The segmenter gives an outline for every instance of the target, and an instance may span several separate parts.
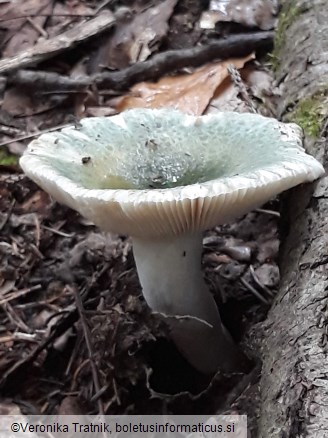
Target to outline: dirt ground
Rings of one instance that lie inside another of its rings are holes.
[[[258,411],[262,324],[278,287],[279,271],[277,264],[279,245],[278,225],[280,205],[275,201],[233,223],[208,231],[204,236],[203,269],[206,280],[219,306],[224,323],[255,365],[249,374],[203,376],[185,362],[167,336],[166,327],[148,308],[143,299],[128,238],[104,233],[73,211],[58,204],[21,173],[17,160],[30,140],[40,132],[68,124],[82,117],[109,115],[134,106],[175,106],[187,112],[200,114],[227,109],[248,111],[252,108],[265,114],[274,113],[274,97],[265,53],[270,49],[269,32],[274,27],[277,10],[274,2],[268,2],[265,9],[252,16],[247,9],[237,17],[231,11],[222,20],[211,8],[212,3],[190,0],[104,2],[29,0],[23,5],[5,3],[0,5],[1,15],[0,29],[3,40],[0,63],[1,83],[0,135],[0,413],[16,405],[24,413],[107,413],[155,414],[167,412],[184,414],[201,413],[247,413],[250,430],[255,431]],[[185,53],[190,49],[209,46],[222,40],[231,45],[222,56]],[[85,24],[100,16],[105,21],[87,34]],[[66,31],[65,44],[59,47],[48,43]],[[172,50],[178,54],[174,65],[169,65],[165,54]],[[266,44],[256,42],[259,34],[265,34]],[[151,37],[145,39],[145,23],[149,26]],[[232,63],[235,67],[231,74],[227,73],[227,65]],[[159,74],[155,74],[157,64],[162,66]],[[141,68],[139,77],[132,69]],[[231,37],[239,41],[236,48]]]

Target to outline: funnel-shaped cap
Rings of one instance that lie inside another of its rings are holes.
[[[104,230],[141,237],[153,237],[197,232],[228,221],[245,213],[283,191],[304,182],[315,180],[323,174],[323,166],[303,150],[301,128],[294,124],[286,124],[259,115],[225,112],[199,117],[195,117],[172,110],[134,109],[109,118],[85,118],[79,125],[66,128],[59,132],[43,134],[31,143],[20,161],[21,166],[26,174],[57,200],[78,211]]]

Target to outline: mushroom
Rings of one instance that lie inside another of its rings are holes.
[[[111,117],[84,118],[79,125],[65,128],[58,132],[45,133],[31,143],[19,162],[25,173],[58,201],[76,210],[104,230],[132,236],[135,261],[145,300],[153,311],[162,315],[169,325],[172,337],[181,352],[194,367],[205,373],[214,372],[218,369],[228,372],[242,369],[247,360],[235,344],[221,321],[219,312],[201,273],[202,232],[216,225],[225,223],[259,206],[281,192],[299,184],[319,178],[324,171],[320,163],[303,150],[301,128],[294,124],[283,124],[274,119],[252,114],[225,112],[197,117],[170,110],[133,109]]]

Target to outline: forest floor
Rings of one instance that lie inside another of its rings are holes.
[[[218,227],[204,234],[203,272],[219,307],[224,323],[255,365],[250,374],[205,376],[195,371],[183,359],[168,338],[165,326],[148,308],[143,299],[128,238],[103,233],[75,212],[58,204],[20,172],[18,160],[29,141],[41,133],[90,116],[108,116],[132,107],[174,107],[191,114],[202,114],[224,110],[260,112],[265,115],[274,115],[274,94],[267,54],[272,46],[272,33],[278,12],[274,1],[254,2],[254,8],[235,9],[238,0],[227,2],[213,1],[204,9],[204,2],[193,0],[95,1],[71,0],[64,3],[54,0],[28,0],[23,2],[5,2],[0,5],[1,60],[0,161],[0,413],[10,412],[18,407],[22,413],[37,414],[121,413],[150,414],[169,412],[183,414],[232,413],[247,414],[251,430],[255,431],[259,404],[258,387],[263,323],[279,283],[278,255],[279,245],[278,225],[279,203],[275,201],[241,218],[233,224]],[[174,62],[170,64],[168,51],[175,51]],[[228,3],[228,9],[221,13],[222,5]],[[215,50],[201,51],[215,44]]]

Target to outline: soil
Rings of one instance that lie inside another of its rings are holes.
[[[204,235],[203,272],[219,308],[225,325],[253,363],[250,373],[208,376],[198,373],[185,361],[170,340],[165,325],[146,306],[138,280],[129,238],[104,233],[73,211],[56,203],[20,172],[17,160],[35,133],[70,123],[87,116],[107,116],[115,113],[115,100],[120,93],[113,90],[97,90],[94,86],[45,90],[38,81],[31,81],[32,89],[21,84],[20,79],[52,71],[55,84],[59,74],[67,79],[133,64],[131,54],[136,43],[140,57],[145,49],[139,40],[143,38],[143,24],[139,22],[139,35],[131,34],[131,20],[136,16],[150,17],[145,12],[160,5],[161,1],[128,0],[109,2],[117,21],[115,30],[110,27],[91,41],[79,37],[79,46],[65,37],[68,48],[50,56],[24,61],[23,68],[15,67],[21,76],[9,72],[0,84],[2,99],[0,114],[1,151],[0,156],[0,413],[9,412],[13,406],[25,414],[79,413],[132,414],[178,413],[182,414],[247,413],[249,430],[256,435],[259,406],[259,380],[261,369],[261,344],[264,319],[278,289],[279,204],[276,200],[228,225],[215,228]],[[3,3],[1,35],[3,39],[1,67],[21,50],[40,47],[46,52],[43,38],[52,38],[99,12],[97,2],[79,0],[68,2],[26,0],[21,10],[19,3]],[[151,54],[168,50],[188,49],[231,33],[236,23],[222,23],[210,30],[199,29],[199,19],[210,3],[194,0],[170,1],[172,15],[166,22],[152,24],[156,34],[155,42],[145,47]],[[222,111],[231,100],[240,109],[250,98],[245,87],[226,78],[223,92],[219,85],[209,98],[218,98],[230,90],[219,104]],[[270,82],[264,68],[256,62],[252,71],[264,73],[251,92],[253,101],[269,108],[275,106],[270,94],[263,96],[261,82]],[[238,33],[254,31],[237,22]],[[192,106],[197,96],[197,88],[188,105]],[[190,73],[190,69],[179,69],[179,73]],[[243,55],[249,54],[243,44]]]
[[[24,413],[42,412],[48,414],[63,410],[67,413],[86,412],[97,413],[100,404],[105,413],[162,413],[168,409],[173,413],[253,412],[249,402],[257,396],[257,380],[259,376],[258,349],[262,321],[268,308],[241,283],[241,278],[270,300],[267,289],[274,294],[277,282],[261,288],[251,276],[250,265],[256,270],[265,264],[274,268],[278,246],[277,217],[271,210],[277,207],[276,202],[268,206],[269,211],[250,213],[235,223],[212,230],[204,236],[203,266],[206,279],[219,305],[224,323],[254,362],[254,368],[249,375],[226,375],[206,376],[199,373],[186,363],[169,339],[166,328],[156,316],[152,315],[143,299],[135,268],[130,240],[125,237],[102,233],[76,213],[53,201],[26,177],[18,174],[2,174],[0,182],[1,206],[1,283],[0,343],[1,395],[3,401],[14,401]],[[80,296],[83,303],[85,321],[81,319],[76,307],[76,293]],[[92,363],[95,367],[100,389],[96,394]]]

